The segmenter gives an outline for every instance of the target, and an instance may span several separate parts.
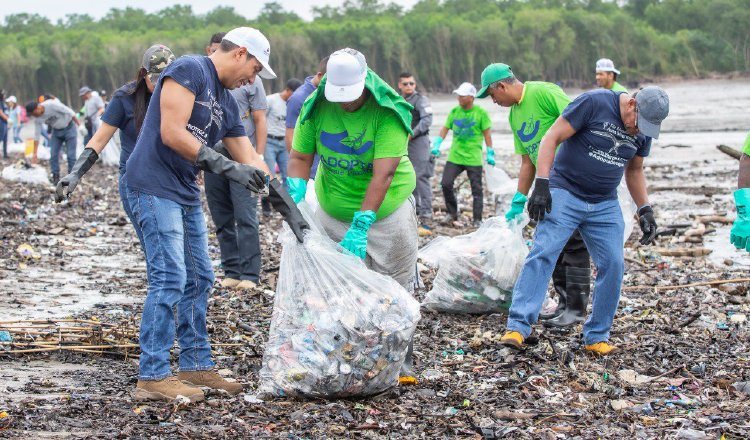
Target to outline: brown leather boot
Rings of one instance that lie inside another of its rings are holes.
[[[236,395],[243,391],[243,387],[242,384],[235,382],[230,382],[221,377],[218,373],[210,370],[204,371],[193,371],[179,372],[177,378],[186,384],[203,388],[207,388],[220,391],[225,392],[231,395]]]
[[[133,396],[137,400],[158,400],[171,401],[181,396],[185,397],[192,403],[204,400],[204,393],[200,388],[187,385],[182,382],[175,376],[171,376],[164,379],[158,380],[138,380]]]

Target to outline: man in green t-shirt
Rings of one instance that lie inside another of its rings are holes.
[[[476,89],[472,84],[465,82],[452,92],[457,95],[459,105],[451,109],[439,135],[433,138],[432,154],[437,157],[440,153],[440,146],[447,135],[449,130],[453,130],[453,140],[443,174],[441,184],[446,206],[448,213],[448,220],[452,222],[458,220],[458,208],[453,186],[456,178],[465,170],[470,182],[473,201],[473,216],[474,226],[478,226],[482,219],[483,203],[482,172],[482,151],[483,139],[487,147],[487,163],[494,166],[494,151],[492,147],[491,130],[491,121],[486,110],[474,104]]]
[[[548,82],[528,81],[524,83],[517,79],[508,65],[501,63],[496,63],[488,66],[483,72],[481,77],[483,87],[477,96],[483,98],[489,95],[496,104],[505,107],[510,107],[509,122],[513,135],[516,154],[521,155],[521,167],[519,173],[518,189],[505,216],[507,221],[512,222],[522,214],[527,200],[527,195],[535,178],[538,152],[541,139],[571,101],[559,86]],[[539,315],[546,327],[567,328],[585,320],[590,288],[590,268],[589,255],[580,233],[576,231],[570,238],[558,259],[553,272],[553,286],[558,295],[558,305],[552,313]]]
[[[730,238],[731,243],[738,249],[743,249],[750,252],[750,133],[748,133],[742,152],[740,160],[738,183],[738,188],[734,193],[734,197],[737,214],[736,219],[731,229]]]
[[[412,194],[416,184],[415,173],[407,154],[408,137],[411,132],[411,106],[398,93],[367,67],[365,57],[357,51],[348,48],[332,53],[327,64],[327,73],[316,90],[304,103],[295,130],[288,170],[290,194],[297,203],[304,199],[314,155],[320,155],[320,164],[315,181],[315,189],[320,208],[315,215],[328,234],[348,251],[364,260],[369,268],[393,278],[411,292],[417,283],[416,267],[418,242],[416,212]]]
[[[605,58],[597,60],[595,71],[596,71],[596,80],[598,87],[600,87],[611,90],[615,92],[629,92],[626,88],[617,82],[617,78],[620,73],[620,71],[616,69],[612,60]]]

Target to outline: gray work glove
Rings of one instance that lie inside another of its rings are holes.
[[[204,145],[199,150],[196,164],[199,168],[217,175],[221,175],[242,185],[250,191],[256,193],[265,192],[268,176],[261,170],[250,165],[240,163],[227,158],[218,152],[211,148]]]
[[[64,198],[68,198],[80,181],[83,176],[93,165],[98,160],[99,156],[96,151],[91,148],[85,148],[81,154],[77,159],[70,173],[62,178],[57,184],[55,196],[55,201],[58,203],[62,202]]]

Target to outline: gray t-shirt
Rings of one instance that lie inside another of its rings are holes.
[[[285,124],[287,105],[286,101],[284,101],[278,92],[269,96],[267,100],[268,104],[267,117],[268,135],[278,137],[284,137],[286,132],[286,124]]]
[[[258,77],[253,84],[246,85],[236,89],[230,90],[230,94],[234,97],[237,102],[241,119],[246,132],[252,143],[255,147],[256,141],[255,137],[256,129],[251,113],[258,110],[266,110],[268,105],[267,103],[265,90],[261,80]]]
[[[35,118],[35,139],[39,141],[43,129],[42,124],[47,124],[53,128],[51,129],[64,129],[70,124],[75,113],[73,110],[63,104],[57,99],[51,99],[43,102],[40,105],[44,107],[45,111],[41,116]]]
[[[93,123],[96,127],[99,123],[100,117],[101,116],[97,114],[100,109],[104,109],[105,105],[101,97],[97,94],[92,93],[91,97],[84,103],[86,117],[90,117]]]

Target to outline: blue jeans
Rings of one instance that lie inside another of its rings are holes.
[[[276,164],[278,164],[280,170],[281,178],[284,188],[288,190],[286,179],[287,177],[287,170],[289,158],[289,154],[284,140],[276,140],[268,137],[264,154],[265,162],[273,174],[274,172]]]
[[[213,285],[214,277],[208,252],[207,230],[201,206],[182,205],[170,200],[150,195],[128,188],[128,197],[132,211],[143,233],[149,282],[148,292],[143,311],[140,333],[140,344],[141,352],[139,378],[143,380],[158,380],[171,376],[170,353],[176,334],[180,348],[179,371],[196,371],[212,369],[211,351],[206,326],[207,300]]]
[[[222,176],[206,172],[204,175],[206,198],[213,221],[216,227],[216,233],[220,248],[222,264],[226,277],[241,280],[249,280],[258,283],[261,266],[261,254],[259,238],[257,211],[257,197],[243,186]]]
[[[142,232],[137,220],[133,213],[128,196],[128,192],[126,183],[125,178],[124,172],[122,169],[118,180],[118,188],[122,205],[124,210],[132,225],[136,233],[138,238],[141,245],[141,250],[145,249]]]
[[[7,149],[7,145],[8,127],[7,123],[0,122],[0,143],[2,143],[3,157],[3,158],[7,158],[8,156]]]
[[[13,125],[13,142],[16,143],[22,143],[23,141],[20,135],[21,130],[22,126],[21,126],[20,122],[18,123]]]
[[[592,302],[592,312],[583,326],[584,340],[587,345],[608,340],[610,330],[619,301],[624,267],[624,256],[622,242],[624,222],[618,199],[594,203],[585,202],[562,188],[551,188],[552,210],[537,226],[532,249],[525,262],[514,288],[507,326],[508,330],[520,332],[525,338],[531,334],[531,325],[536,322],[544,301],[549,281],[558,256],[575,230],[579,230],[597,269]]]
[[[63,147],[67,157],[68,167],[68,174],[71,171],[76,160],[77,134],[76,126],[72,121],[68,126],[62,129],[53,129],[50,141],[51,154],[50,161],[51,170],[53,175],[60,175],[59,156],[60,152]]]

